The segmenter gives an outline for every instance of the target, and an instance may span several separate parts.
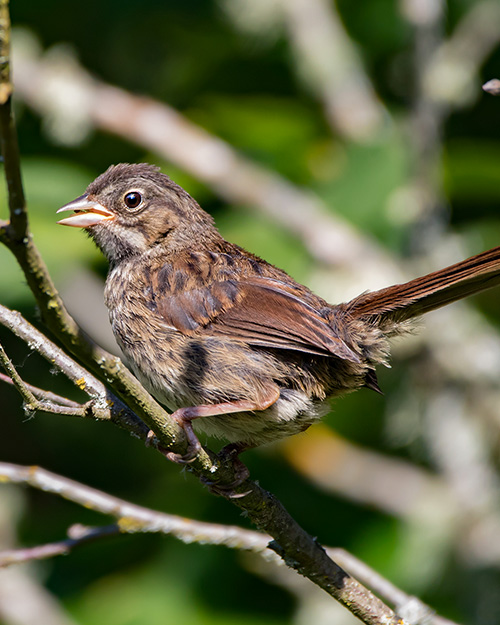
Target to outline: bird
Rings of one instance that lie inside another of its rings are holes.
[[[364,293],[345,303],[331,304],[275,266],[222,237],[211,218],[188,193],[153,165],[121,163],[110,167],[90,184],[84,194],[56,211],[74,213],[57,222],[62,225],[83,228],[110,262],[103,295],[115,338],[133,372],[155,398],[172,412],[172,418],[183,428],[189,446],[186,454],[169,454],[177,462],[190,462],[200,451],[199,432],[222,439],[235,457],[245,450],[304,431],[330,411],[329,399],[366,387],[380,393],[375,368],[389,362],[389,338],[409,331],[412,321],[427,312],[500,284],[500,246],[433,273],[376,291]]]

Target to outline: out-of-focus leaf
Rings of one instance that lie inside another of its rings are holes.
[[[400,136],[395,132],[387,135],[385,140],[373,145],[347,145],[342,161],[342,167],[330,181],[317,185],[317,189],[327,204],[331,205],[334,210],[365,231],[371,232],[390,245],[396,245],[401,235],[400,228],[389,219],[387,203],[392,193],[407,181],[409,155]]]
[[[286,624],[286,620],[258,613],[254,615],[246,613],[217,609],[201,601],[193,589],[201,572],[194,561],[191,561],[191,575],[186,574],[186,565],[172,560],[167,565],[152,564],[147,568],[129,570],[122,574],[118,573],[101,579],[91,585],[78,601],[72,603],[72,610],[81,625],[162,625],[180,623],[195,625],[276,625]],[[220,587],[220,600],[224,597],[229,589]],[[180,575],[175,572],[180,569]],[[208,568],[204,573],[209,574]]]
[[[455,200],[480,203],[486,200],[500,203],[500,145],[496,142],[481,140],[453,140],[449,143],[444,155],[444,182],[447,193],[451,201]],[[478,214],[474,212],[468,216],[474,218]]]
[[[227,140],[233,145],[259,161],[300,182],[305,182],[311,178],[307,159],[308,151],[324,135],[324,125],[314,107],[304,105],[297,99],[259,96],[230,96],[219,94],[212,94],[203,98],[198,108],[189,111],[190,117],[211,131]]]
[[[218,214],[217,223],[224,237],[229,240],[260,256],[269,262],[285,270],[299,280],[305,280],[311,265],[311,260],[303,245],[292,236],[275,224],[271,222],[250,208],[244,207]]]

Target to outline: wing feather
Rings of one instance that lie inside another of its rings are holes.
[[[186,334],[193,334],[202,330],[205,335],[225,336],[256,346],[292,350],[324,356],[334,356],[358,363],[361,359],[334,330],[319,310],[304,300],[285,283],[266,277],[244,277],[239,280],[226,279],[218,280],[190,289],[167,289],[155,293],[157,308],[167,324]]]

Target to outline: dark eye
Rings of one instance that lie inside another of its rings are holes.
[[[124,201],[126,206],[131,209],[137,208],[141,203],[142,201],[142,197],[140,193],[136,191],[134,191],[127,193],[124,197]]]

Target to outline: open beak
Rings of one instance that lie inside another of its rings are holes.
[[[58,224],[75,227],[80,227],[84,228],[96,225],[102,221],[112,219],[116,216],[100,203],[88,199],[87,194],[85,194],[60,208],[57,213],[68,211],[74,211],[75,214],[61,220],[57,222]]]

